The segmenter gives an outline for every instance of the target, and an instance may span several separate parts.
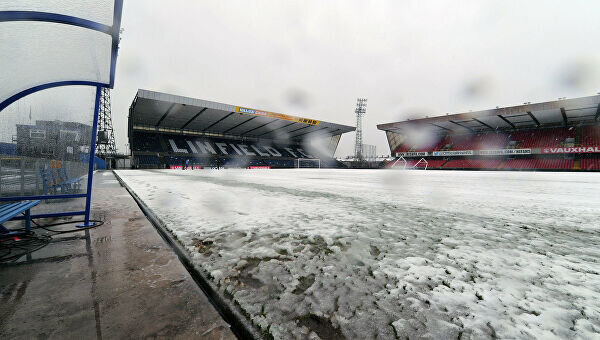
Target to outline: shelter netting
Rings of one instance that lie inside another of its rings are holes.
[[[41,199],[45,201],[60,197],[61,201],[74,199],[76,203],[62,205],[60,209],[75,210],[65,213],[86,215],[86,225],[89,217],[99,97],[102,87],[113,88],[121,18],[122,0],[0,0],[0,90],[0,201],[31,199]],[[60,213],[43,203],[35,210]]]

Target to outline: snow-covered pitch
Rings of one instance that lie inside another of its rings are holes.
[[[499,172],[292,169],[288,170],[208,170],[178,171],[172,170],[118,171],[122,178],[188,250],[193,261],[206,271],[224,295],[232,299],[254,323],[276,338],[308,338],[317,335],[322,338],[372,339],[419,338],[442,339],[492,338],[587,339],[600,337],[600,173]]]

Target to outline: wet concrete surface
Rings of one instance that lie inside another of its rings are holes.
[[[111,172],[97,172],[94,178],[93,217],[104,220],[105,224],[95,229],[73,233],[54,235],[48,246],[14,263],[0,265],[0,339],[85,339],[156,338],[235,339],[234,334],[186,270],[168,244],[162,239],[125,189],[120,185]],[[62,206],[66,207],[70,204],[63,201]],[[69,224],[62,229],[74,227]]]

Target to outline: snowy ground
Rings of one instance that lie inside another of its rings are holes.
[[[225,295],[231,297],[255,323],[277,338],[379,339],[410,338],[448,339],[489,338],[600,338],[600,173],[492,172],[291,169],[287,170],[216,170],[176,171],[170,170],[118,171],[120,175],[187,248],[196,262],[209,273]]]

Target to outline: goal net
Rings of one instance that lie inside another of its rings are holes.
[[[295,160],[295,164],[296,168],[321,168],[321,160],[319,159],[314,159],[300,158]]]
[[[407,163],[406,158],[405,160],[403,156],[401,156],[391,164],[390,168],[397,168],[406,169],[407,165]]]
[[[428,162],[426,159],[422,158],[416,162],[414,160],[408,161],[403,157],[401,155],[398,159],[393,162],[390,166],[390,168],[411,169],[420,169],[427,170],[428,166]]]
[[[421,168],[425,170],[427,170],[428,164],[427,160],[426,160],[423,158],[421,158],[418,162],[414,164],[413,168]]]

